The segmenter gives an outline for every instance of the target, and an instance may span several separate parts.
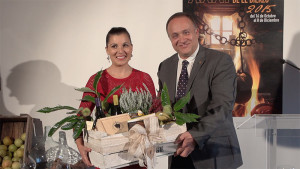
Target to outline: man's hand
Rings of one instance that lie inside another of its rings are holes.
[[[180,134],[175,141],[175,144],[179,144],[178,145],[176,152],[175,151],[174,156],[180,155],[182,157],[187,157],[194,149],[196,145],[196,143],[192,136],[189,132],[185,132],[181,134]]]

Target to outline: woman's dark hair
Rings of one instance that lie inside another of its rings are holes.
[[[183,12],[180,12],[173,14],[168,20],[166,24],[166,31],[168,28],[169,22],[175,18],[184,17],[190,18],[189,19],[191,20],[195,27],[195,28],[199,27],[197,25],[197,23],[195,19],[191,14]]]
[[[121,27],[113,27],[113,29],[112,27],[108,33],[107,32],[106,41],[106,48],[108,45],[109,39],[111,35],[118,35],[124,33],[128,35],[130,42],[131,43],[132,43],[131,38],[129,32],[125,29],[127,28]]]

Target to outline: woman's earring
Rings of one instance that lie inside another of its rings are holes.
[[[109,56],[108,54],[107,59],[110,64],[110,55]]]

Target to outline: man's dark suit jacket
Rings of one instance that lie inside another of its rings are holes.
[[[221,52],[205,48],[200,45],[199,50],[194,62],[191,73],[188,80],[187,91],[191,91],[191,99],[183,111],[184,112],[199,114],[200,118],[198,123],[188,123],[187,125],[188,131],[193,137],[197,144],[194,151],[190,155],[194,165],[197,169],[216,168],[236,168],[242,165],[242,159],[239,145],[233,122],[232,114],[236,93],[236,71],[230,56]],[[175,102],[176,88],[176,81],[178,62],[178,54],[175,54],[168,58],[161,63],[158,70],[159,86],[161,91],[164,82],[167,86],[172,104]]]

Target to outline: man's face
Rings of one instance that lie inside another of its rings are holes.
[[[181,58],[185,59],[192,55],[195,51],[197,49],[198,43],[199,33],[198,29],[194,26],[193,22],[188,18],[184,16],[176,18],[175,18],[170,21],[168,26],[167,29],[168,35],[174,49],[179,55]]]

